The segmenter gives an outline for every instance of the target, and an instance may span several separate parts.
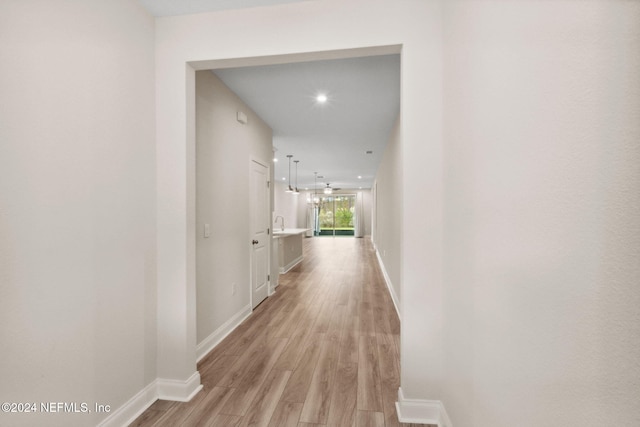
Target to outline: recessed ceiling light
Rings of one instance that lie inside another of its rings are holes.
[[[283,177],[282,180],[285,181],[286,179],[286,177]]]
[[[362,179],[362,175],[361,177],[360,175],[356,178],[361,179]]]
[[[326,94],[318,94],[316,98],[316,101],[319,103],[326,103],[328,99]]]
[[[278,162],[278,159],[277,158],[273,158],[273,162]]]

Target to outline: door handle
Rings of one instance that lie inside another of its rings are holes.
[[[259,241],[257,240],[252,240],[252,244],[254,245],[259,243]]]

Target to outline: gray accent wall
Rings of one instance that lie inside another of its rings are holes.
[[[272,130],[251,110],[210,70],[196,72],[196,272],[197,344],[201,343],[250,304],[250,261],[251,257],[250,216],[250,162],[252,158],[270,167],[272,155]],[[242,111],[248,118],[246,125],[237,120],[237,111]],[[204,224],[210,224],[211,236],[204,238]]]

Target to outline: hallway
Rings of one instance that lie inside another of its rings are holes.
[[[188,403],[157,401],[130,425],[135,426],[323,426],[411,426],[398,423],[395,408],[399,383],[399,321],[378,265],[370,239],[338,238],[321,238],[304,239],[304,261],[286,275],[281,275],[277,292],[257,307],[254,313],[197,365],[205,388]]]

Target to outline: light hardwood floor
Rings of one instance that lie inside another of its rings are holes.
[[[376,259],[370,240],[345,237],[319,237],[304,240],[304,261],[286,275],[281,275],[277,291],[254,310],[253,314],[200,362],[198,366],[204,388],[189,402],[183,403],[158,400],[130,426],[255,426],[289,427],[336,426],[342,427],[413,426],[398,423],[395,408],[399,383],[399,321]]]

